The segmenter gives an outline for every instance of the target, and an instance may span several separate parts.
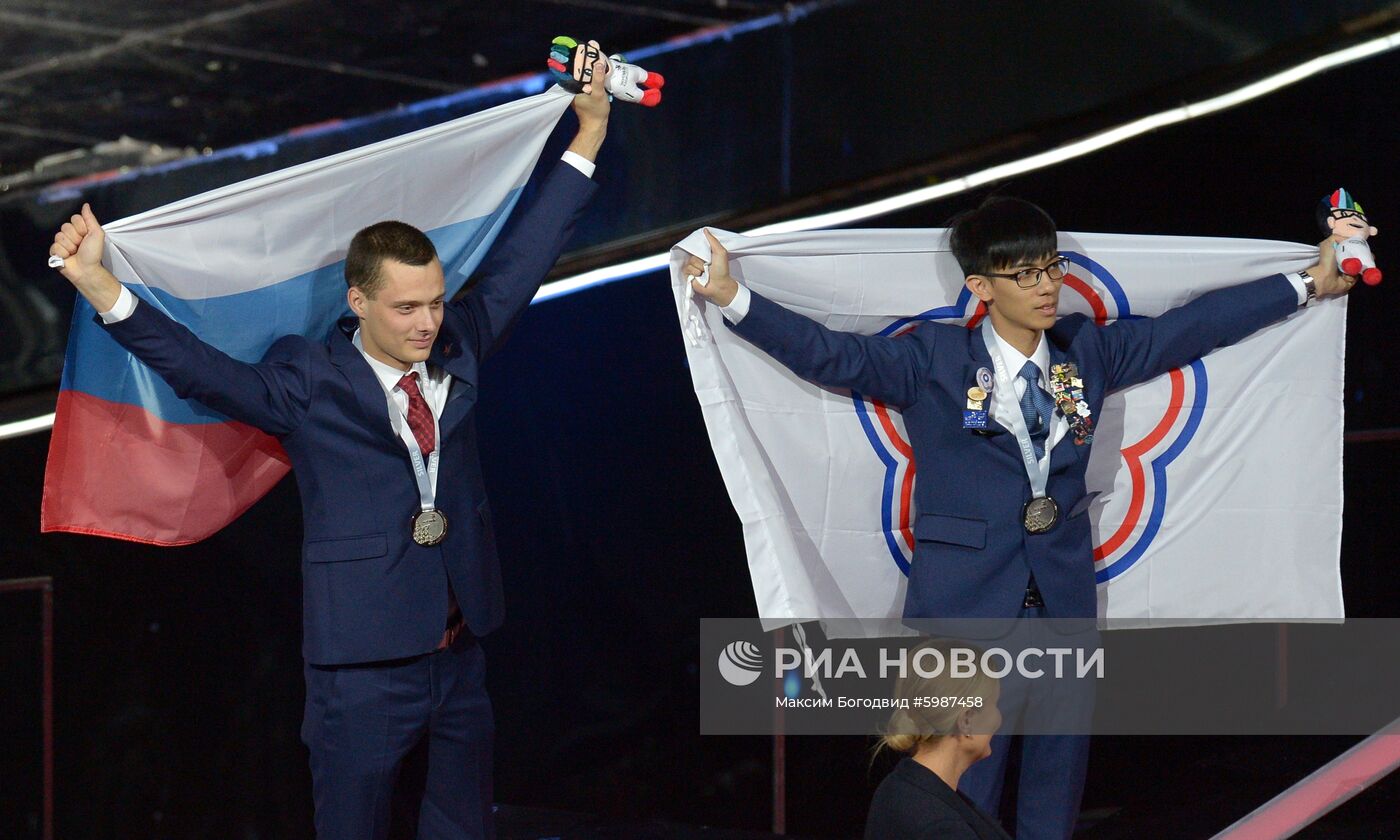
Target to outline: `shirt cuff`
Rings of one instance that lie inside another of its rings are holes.
[[[104,324],[113,324],[129,318],[133,313],[136,306],[137,298],[127,287],[123,285],[116,302],[109,311],[98,313]]]
[[[1305,305],[1308,301],[1306,288],[1298,272],[1290,272],[1285,275],[1296,291],[1299,306]]]
[[[729,305],[720,307],[721,314],[732,324],[736,325],[745,318],[749,310],[751,302],[751,293],[745,286],[739,285],[735,296]]]
[[[587,177],[592,178],[596,168],[596,163],[588,160],[582,156],[571,151],[565,151],[562,155],[561,160],[573,166]]]

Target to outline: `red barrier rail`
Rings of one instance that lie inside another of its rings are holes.
[[[1279,840],[1292,836],[1367,788],[1400,766],[1400,718],[1356,745],[1215,836],[1212,840]]]

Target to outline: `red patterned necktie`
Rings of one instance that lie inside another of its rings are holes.
[[[424,459],[434,450],[435,446],[434,418],[419,388],[417,380],[418,372],[410,372],[399,379],[398,386],[408,397],[407,421],[410,429],[419,446]]]

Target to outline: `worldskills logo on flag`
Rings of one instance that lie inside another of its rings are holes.
[[[1148,417],[1131,418],[1119,441],[1120,464],[1127,470],[1127,485],[1120,475],[1113,489],[1093,501],[1094,559],[1097,583],[1103,584],[1129,570],[1142,558],[1160,532],[1169,493],[1168,467],[1186,450],[1199,428],[1209,393],[1205,364],[1199,359],[1187,367],[1171,371],[1167,376],[1169,391],[1164,412]],[[914,550],[913,523],[913,491],[917,468],[898,412],[853,392],[852,399],[867,440],[884,467],[881,495],[881,527],[887,550],[900,571],[907,576]],[[1101,326],[1112,320],[1135,317],[1123,287],[1106,267],[1073,250],[1060,252],[1072,263],[1063,283],[1061,305],[1067,313],[1083,312]],[[890,324],[879,335],[899,336],[925,321],[962,321],[972,330],[986,317],[986,306],[979,302],[969,313],[972,295],[965,287],[955,302]],[[1095,432],[1101,443],[1107,443],[1103,426]],[[1093,464],[1088,479],[1093,487]]]

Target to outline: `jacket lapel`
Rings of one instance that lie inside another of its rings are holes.
[[[1043,339],[1047,342],[1051,366],[1062,364],[1069,361],[1067,352],[1054,339],[1050,332],[1046,332]],[[1046,370],[1047,380],[1050,372]]]
[[[352,342],[353,333],[358,325],[356,319],[348,318],[338,322],[332,331],[330,345],[332,361],[346,377],[370,429],[395,442],[399,441],[390,423],[384,391],[364,357]]]
[[[1074,442],[1074,435],[1072,429],[1066,429],[1065,434],[1051,452],[1050,469],[1053,472],[1087,453],[1087,448]],[[1071,361],[1066,350],[1054,340],[1051,333],[1047,332],[1045,336],[1048,346],[1051,365],[1064,364]],[[1056,423],[1063,423],[1065,419],[1057,407],[1055,411]],[[1050,371],[1046,371],[1047,379]]]
[[[993,389],[985,406],[988,412],[988,429],[984,435],[1019,463],[1021,458],[1019,446],[1010,430],[996,421],[993,407],[998,400],[1010,400],[1015,403],[1015,394],[1005,395],[997,389]],[[956,397],[964,400],[967,389],[977,384],[976,373],[978,369],[984,368],[995,373],[995,368],[981,334],[980,328],[969,329],[969,354],[971,362],[964,372],[964,391]],[[969,430],[968,434],[978,434]]]
[[[383,390],[369,365],[351,340],[358,323],[354,318],[340,320],[333,329],[330,343],[332,360],[348,379],[352,390],[370,428],[393,442],[400,441],[390,424]],[[440,436],[445,439],[467,414],[475,402],[477,383],[477,366],[475,358],[465,351],[465,346],[456,335],[444,329],[430,352],[428,362],[444,369],[454,377],[439,423]]]
[[[445,324],[430,353],[428,362],[441,368],[453,376],[453,381],[439,421],[439,427],[442,438],[446,439],[467,415],[476,401],[478,374],[477,360],[474,355],[467,353],[465,343],[454,333]]]

